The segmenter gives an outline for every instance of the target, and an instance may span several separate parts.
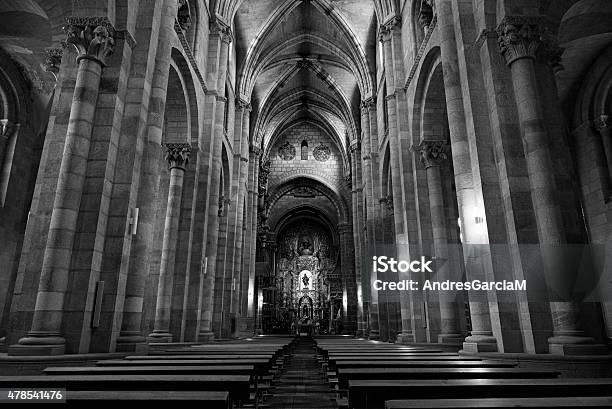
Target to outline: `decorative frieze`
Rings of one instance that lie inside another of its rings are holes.
[[[107,65],[108,61],[114,50],[114,39],[115,31],[107,17],[66,17],[67,26],[63,26],[67,36],[65,42],[74,46],[78,53],[77,62],[83,59],[89,59],[98,62],[103,66]]]
[[[168,163],[169,169],[176,168],[180,169],[185,170],[187,164],[189,160],[191,149],[190,144],[184,143],[168,143],[163,145],[166,149],[166,153],[165,158]]]

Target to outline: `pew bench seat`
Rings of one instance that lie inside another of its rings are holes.
[[[393,400],[385,402],[385,409],[420,409],[433,408],[456,409],[470,408],[491,409],[534,408],[570,408],[593,407],[608,408],[612,407],[612,396],[605,397],[557,397],[535,398],[509,398],[465,399],[446,399],[424,400]]]
[[[381,409],[385,407],[385,401],[409,399],[468,399],[501,398],[567,397],[609,396],[612,389],[612,378],[549,378],[539,379],[527,377],[520,379],[450,379],[443,380],[429,379],[401,380],[397,379],[377,380],[350,380],[348,386],[349,407],[353,409]]]

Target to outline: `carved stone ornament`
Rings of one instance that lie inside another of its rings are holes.
[[[169,143],[165,144],[166,152],[165,159],[168,161],[169,169],[178,168],[184,170],[189,160],[191,150],[191,146],[186,143]]]
[[[57,80],[57,75],[59,72],[63,51],[63,48],[49,48],[45,50],[46,58],[45,56],[44,68],[46,72],[50,72]]]
[[[288,142],[283,143],[278,149],[278,156],[283,160],[292,160],[295,158],[296,154],[296,150],[294,146],[290,143]]]
[[[414,148],[415,152],[419,155],[419,159],[425,168],[428,168],[432,166],[438,166],[447,159],[447,155],[445,151],[444,142],[440,141],[424,141],[419,145]]]
[[[542,23],[542,19],[538,17],[515,16],[511,16],[503,19],[497,29],[498,37],[498,42],[501,54],[505,57],[507,64],[510,65],[515,61],[522,58],[530,58],[535,59],[538,52],[543,44],[545,37],[547,37],[547,31]]]
[[[313,198],[317,196],[319,193],[315,190],[309,187],[305,186],[294,188],[291,192],[292,195],[297,198]]]
[[[112,54],[114,50],[114,30],[107,17],[68,17],[66,19],[67,25],[63,27],[67,35],[65,42],[74,46],[78,53],[77,62],[83,59],[89,59],[97,62],[106,67],[109,58]]]
[[[595,128],[599,131],[605,130],[611,126],[610,116],[608,115],[600,115],[594,122]]]
[[[325,145],[320,145],[316,147],[315,147],[313,151],[313,155],[316,160],[320,162],[324,162],[328,160],[330,156],[331,152],[329,147]]]
[[[179,0],[178,3],[177,20],[179,25],[183,31],[187,31],[191,27],[192,21],[191,16],[191,12],[189,7],[188,0]]]

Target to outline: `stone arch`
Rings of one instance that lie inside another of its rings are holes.
[[[269,188],[270,194],[268,198],[268,205],[266,209],[268,216],[275,203],[283,196],[292,190],[299,186],[306,186],[316,190],[329,199],[333,203],[337,210],[338,220],[343,223],[349,223],[350,212],[348,205],[345,201],[343,195],[325,180],[315,175],[310,175],[298,174],[289,176],[283,179]]]
[[[433,47],[425,57],[420,69],[416,85],[412,107],[412,129],[415,140],[419,142],[423,139],[429,139],[424,137],[423,132],[423,117],[428,121],[434,121],[433,116],[425,109],[428,93],[431,85],[438,93],[441,89],[443,99],[444,97],[444,84],[442,76],[442,65],[440,51],[440,47]],[[432,79],[435,75],[440,84],[432,84]],[[446,104],[445,99],[443,102],[445,110]]]
[[[163,143],[187,143],[190,141],[191,129],[191,124],[189,120],[191,114],[189,105],[183,76],[181,75],[180,70],[174,61],[171,61],[169,72],[167,93],[164,117]]]
[[[186,136],[188,141],[193,147],[199,145],[200,126],[199,119],[199,115],[198,100],[192,70],[191,72],[190,66],[182,52],[176,48],[172,48],[171,54],[172,58],[172,65],[179,75],[183,86],[183,90],[186,100],[186,106],[188,113],[189,132]]]

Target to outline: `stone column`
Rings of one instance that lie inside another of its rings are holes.
[[[536,76],[535,63],[537,55],[552,44],[544,44],[543,39],[546,33],[543,19],[539,17],[509,16],[504,18],[497,29],[500,51],[510,67],[528,173],[535,216],[547,283],[550,289],[555,288],[557,294],[549,293],[552,298],[550,303],[553,323],[553,337],[549,338],[549,352],[555,354],[588,354],[595,347],[593,339],[585,336],[578,326],[578,306],[573,302],[568,301],[571,290],[564,282],[574,282],[570,279],[577,273],[570,268],[574,263],[568,262],[564,248],[567,243],[559,203],[556,199],[554,168],[550,153],[549,137],[538,91],[539,84]]]
[[[214,284],[216,272],[218,240],[220,217],[218,213],[219,207],[219,192],[221,173],[221,167],[222,141],[224,137],[223,122],[225,105],[227,101],[224,95],[227,70],[228,51],[232,38],[231,29],[223,24],[219,19],[211,22],[209,41],[209,66],[214,67],[209,74],[211,85],[216,91],[211,89],[209,93],[213,95],[216,101],[212,106],[213,115],[211,141],[211,169],[209,193],[208,218],[208,225],[206,239],[206,248],[204,261],[206,262],[204,281],[202,288],[201,323],[198,337],[198,341],[208,341],[214,338],[212,331],[212,320],[214,297]]]
[[[338,226],[340,245],[341,269],[342,273],[343,289],[345,292],[347,300],[346,309],[343,315],[343,334],[355,334],[355,325],[357,321],[356,312],[355,280],[354,267],[354,252],[353,250],[355,246],[352,239],[352,232],[351,224],[347,223],[340,223]]]
[[[462,82],[459,69],[458,42],[455,35],[454,18],[451,0],[438,0],[436,4],[440,42],[443,76],[453,164],[457,194],[457,204],[462,224],[474,219],[473,210],[477,204],[474,177],[466,121],[466,114],[463,103]],[[488,352],[497,351],[497,340],[493,335],[487,295],[471,291],[469,295],[470,317],[472,328],[471,334],[465,340],[463,349],[472,352]],[[480,250],[484,237],[463,228],[463,253],[468,279],[481,278],[483,269],[482,262],[482,253],[487,250]]]
[[[415,232],[417,231],[415,218],[416,210],[416,204],[414,200],[414,190],[413,175],[409,174],[412,167],[412,156],[403,150],[409,150],[409,146],[403,146],[409,138],[409,127],[406,113],[408,109],[400,82],[403,77],[403,55],[401,55],[401,21],[397,18],[392,18],[379,28],[379,36],[384,58],[386,87],[387,91],[386,100],[388,116],[388,136],[390,151],[390,162],[394,219],[396,258],[400,260],[408,260],[417,255],[418,249]],[[410,293],[400,292],[399,298],[401,321],[401,332],[397,337],[397,343],[409,343],[415,340],[411,307],[415,305],[417,293]],[[403,280],[416,278],[408,273],[399,273],[396,279]],[[396,294],[390,293],[390,301],[394,303]]]
[[[363,169],[363,176],[365,183],[366,209],[365,208],[366,220],[366,259],[371,259],[372,256],[376,255],[376,243],[380,239],[376,234],[380,232],[376,229],[377,209],[376,196],[374,184],[376,180],[374,173],[372,157],[372,133],[376,131],[376,123],[375,119],[376,113],[374,99],[369,99],[362,102],[362,127],[363,133],[362,154],[361,158]],[[378,340],[380,336],[378,308],[378,296],[377,291],[373,289],[372,285],[377,278],[376,272],[369,267],[367,277],[363,282],[367,285],[363,286],[364,298],[368,303],[369,324],[368,333],[369,339]]]
[[[172,342],[172,335],[169,331],[170,323],[170,313],[172,302],[174,267],[175,256],[177,244],[178,228],[180,216],[181,200],[185,169],[188,162],[191,148],[189,144],[181,143],[167,143],[166,159],[169,165],[170,175],[168,198],[168,202],[166,210],[158,286],[157,298],[155,315],[154,330],[148,337],[149,342]]]
[[[355,251],[355,273],[356,291],[357,313],[357,325],[356,336],[364,336],[367,329],[364,315],[363,304],[363,279],[364,269],[363,239],[362,235],[363,231],[363,189],[361,159],[361,147],[359,141],[355,140],[350,144],[352,174],[352,196],[353,232]]]
[[[27,336],[19,340],[19,345],[11,348],[10,354],[28,354],[51,355],[64,353],[66,342],[61,333],[65,295],[68,289],[68,277],[80,203],[83,190],[92,129],[102,69],[106,64],[113,51],[114,43],[114,29],[107,18],[95,17],[69,17],[64,28],[67,34],[66,43],[75,47],[78,53],[77,60],[78,68],[64,150],[62,157],[47,242],[45,249],[32,325],[31,329]]]
[[[448,247],[448,241],[445,208],[440,167],[447,159],[443,141],[425,141],[414,148],[426,170],[429,202],[433,237],[436,280],[441,281],[454,279],[449,272],[451,259]],[[440,311],[440,332],[438,336],[438,343],[462,344],[463,338],[460,333],[457,319],[456,304],[452,295],[448,295],[445,291],[440,291],[438,296]]]
[[[594,125],[601,136],[602,142],[604,148],[604,152],[607,164],[608,174],[612,184],[612,126],[609,115],[602,115],[594,121]],[[608,200],[612,198],[612,197],[606,198]]]
[[[232,263],[232,267],[236,280],[236,286],[232,296],[232,312],[242,317],[240,305],[240,301],[244,297],[247,290],[243,291],[243,283],[248,281],[248,274],[245,274],[242,263],[245,238],[244,238],[246,219],[244,216],[247,199],[249,160],[249,129],[251,108],[250,104],[244,101],[239,101],[238,106],[240,114],[241,122],[236,124],[236,129],[235,134],[240,129],[240,144],[235,146],[240,146],[241,153],[239,158],[240,162],[240,167],[238,183],[235,235],[235,251]],[[241,325],[238,321],[236,327],[238,331]],[[235,143],[238,143],[236,136]]]
[[[262,151],[259,147],[251,144],[249,156],[248,193],[247,208],[246,210],[247,216],[243,255],[243,268],[246,279],[243,286],[246,295],[242,302],[242,311],[246,314],[245,323],[245,332],[252,334],[255,328],[254,322],[257,299],[257,295],[255,292],[255,262],[256,240],[257,210],[257,186],[259,163]]]

